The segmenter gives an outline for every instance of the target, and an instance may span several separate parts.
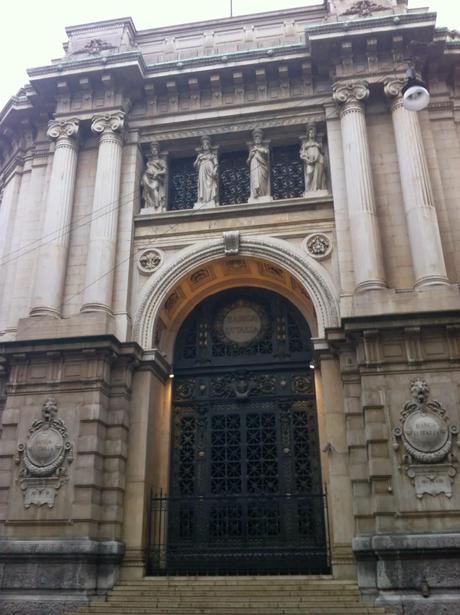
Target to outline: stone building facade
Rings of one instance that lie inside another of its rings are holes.
[[[59,613],[107,591],[120,578],[141,578],[147,570],[173,572],[186,557],[195,572],[217,544],[223,551],[216,567],[232,572],[224,553],[230,543],[244,569],[247,553],[259,556],[249,569],[290,571],[273,550],[292,559],[295,540],[298,571],[329,572],[337,579],[357,579],[364,597],[409,613],[459,613],[460,543],[460,487],[457,434],[460,423],[460,33],[436,27],[436,14],[408,7],[404,0],[332,0],[312,7],[140,31],[127,18],[69,27],[64,57],[29,71],[30,82],[5,106],[0,119],[1,176],[0,231],[0,585],[5,613]],[[431,94],[430,107],[418,113],[403,109],[401,92],[408,59],[426,76]],[[201,518],[195,502],[232,497],[237,509],[208,507]],[[158,538],[153,505],[165,503],[168,534]],[[241,527],[260,541],[237,542]],[[249,462],[250,438],[258,438],[257,451]],[[276,542],[285,522],[290,538]],[[265,509],[254,509],[255,498],[266,499]],[[229,423],[245,417],[244,429]],[[261,541],[276,548],[258,551]]]

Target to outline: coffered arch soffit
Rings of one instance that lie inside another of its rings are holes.
[[[337,293],[329,274],[323,266],[285,241],[278,239],[243,236],[240,241],[238,254],[226,256],[223,238],[195,244],[178,252],[172,260],[163,264],[148,281],[143,291],[133,323],[133,337],[145,350],[156,346],[171,360],[175,334],[190,310],[205,297],[224,288],[252,285],[271,289],[287,297],[301,310],[309,324],[314,336],[322,337],[326,328],[336,326],[340,323]],[[229,271],[225,280],[213,273],[224,270]],[[243,270],[237,271],[238,267],[231,264],[243,263]],[[230,270],[234,267],[234,275]]]

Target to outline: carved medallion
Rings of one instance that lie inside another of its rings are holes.
[[[20,467],[18,482],[24,493],[24,507],[29,508],[32,504],[39,506],[47,504],[49,508],[53,508],[57,490],[68,480],[67,465],[73,461],[72,445],[68,437],[67,428],[62,420],[56,418],[57,410],[56,400],[48,399],[42,406],[42,419],[35,421],[29,430],[29,435],[27,441],[18,445],[18,450],[15,461]]]
[[[267,327],[268,321],[266,314],[262,307],[257,304],[242,300],[240,300],[224,308],[219,312],[215,322],[215,329],[220,339],[226,343],[244,346],[262,339]]]
[[[141,273],[148,275],[152,273],[160,267],[163,261],[163,253],[155,248],[148,248],[143,250],[139,256],[137,264],[138,264],[138,268]]]
[[[428,401],[429,393],[429,387],[424,380],[418,379],[411,382],[410,387],[412,398],[404,403],[401,413],[401,426],[393,429],[394,449],[399,450],[401,442],[404,448],[403,457],[403,467],[416,488],[416,495],[420,498],[425,494],[436,495],[443,493],[449,497],[453,494],[451,487],[456,470],[453,464],[457,461],[452,452],[453,440],[458,434],[457,427],[449,424],[449,420],[445,410],[439,401],[434,400]]]
[[[303,243],[305,249],[308,254],[317,260],[321,260],[329,256],[332,250],[332,245],[330,240],[328,236],[322,233],[315,233],[306,237]]]

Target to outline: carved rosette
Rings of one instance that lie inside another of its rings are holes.
[[[414,484],[417,497],[421,498],[424,494],[437,495],[443,493],[450,498],[452,494],[452,483],[457,471],[455,465],[457,460],[452,451],[453,447],[453,440],[457,438],[458,430],[457,426],[451,425],[445,409],[438,400],[428,400],[429,394],[429,388],[425,380],[417,379],[412,381],[410,387],[412,398],[404,403],[400,416],[401,426],[393,428],[393,448],[398,451],[402,447],[402,467]]]
[[[18,444],[15,461],[19,466],[18,482],[24,496],[24,506],[28,509],[31,505],[40,506],[47,504],[50,509],[54,506],[56,494],[63,483],[68,481],[67,467],[73,460],[73,446],[69,439],[67,428],[63,421],[55,417],[58,410],[56,400],[49,398],[42,406],[42,418],[33,422],[26,442]]]
[[[149,275],[158,269],[161,265],[163,261],[163,253],[159,250],[155,248],[147,248],[141,252],[138,258],[137,265],[139,270],[142,274]]]
[[[306,251],[309,255],[317,260],[322,260],[326,258],[331,254],[332,250],[332,244],[328,236],[323,233],[313,233],[305,238],[303,242],[303,246]]]
[[[404,80],[396,78],[387,78],[384,83],[384,92],[387,97],[391,102],[391,109],[392,111],[399,107],[403,105],[403,100],[401,94],[401,89],[404,84]]]
[[[339,82],[333,84],[333,97],[335,101],[341,108],[341,116],[350,113],[364,113],[364,102],[369,98],[369,86],[367,81],[354,81],[352,82]]]
[[[69,147],[76,148],[79,129],[79,120],[75,118],[65,120],[51,120],[48,125],[47,134],[48,137],[56,141],[56,148],[61,147]]]
[[[97,115],[92,118],[91,129],[95,134],[99,134],[101,141],[116,139],[116,142],[121,141],[124,127],[125,113],[121,111],[118,111],[113,113]]]

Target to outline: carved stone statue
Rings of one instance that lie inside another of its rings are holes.
[[[270,151],[268,145],[268,141],[263,141],[263,131],[260,129],[255,129],[252,134],[253,138],[253,142],[249,144],[249,155],[247,161],[250,171],[250,195],[249,202],[264,201],[271,200],[270,191]]]
[[[144,207],[158,211],[166,211],[166,179],[168,170],[165,155],[160,154],[160,147],[158,142],[152,142],[150,145],[151,154],[148,158],[147,164],[141,180],[142,191],[144,202]]]
[[[325,172],[325,163],[322,145],[317,139],[316,128],[313,124],[307,127],[307,136],[301,137],[302,143],[300,150],[300,157],[303,161],[304,167],[305,189],[304,196],[308,196],[312,192],[318,191],[326,189]]]
[[[211,139],[207,136],[201,137],[201,148],[197,149],[198,153],[194,166],[198,171],[197,184],[197,201],[193,208],[204,208],[213,207],[218,204],[217,196],[218,180],[218,168],[217,147],[211,145]]]

